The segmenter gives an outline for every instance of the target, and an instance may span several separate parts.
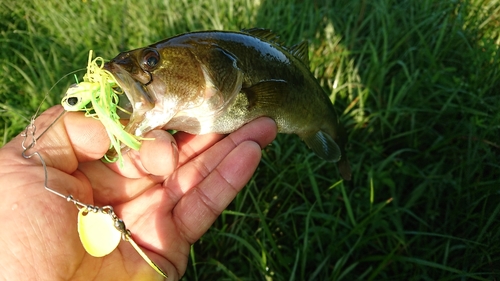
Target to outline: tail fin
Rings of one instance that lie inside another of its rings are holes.
[[[344,180],[351,180],[351,170],[349,162],[344,148],[345,143],[346,142],[337,144],[329,134],[325,132],[320,130],[315,133],[303,135],[300,136],[308,146],[310,148],[321,158],[327,161],[338,162],[338,167],[340,174]],[[343,139],[336,138],[342,142]],[[338,133],[341,133],[345,135],[344,131]],[[342,147],[338,146],[341,145]]]
[[[315,133],[300,136],[305,142],[308,146],[310,148],[321,158],[328,161],[336,162],[341,159],[341,150],[337,144],[330,135],[320,130]]]

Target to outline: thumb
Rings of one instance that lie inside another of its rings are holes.
[[[30,149],[25,153],[28,155],[36,151],[40,153],[49,167],[53,167],[67,173],[71,173],[76,170],[79,162],[82,162],[100,159],[108,149],[110,143],[104,126],[97,120],[85,117],[83,113],[75,112],[68,112],[64,114],[64,109],[60,106],[54,106],[41,114],[35,121],[35,126],[34,139],[38,138],[34,147]],[[3,156],[9,159],[15,159],[26,164],[34,164],[21,156],[23,139],[23,135],[19,135],[6,145],[5,144]],[[32,142],[32,136],[28,136],[25,141]],[[24,145],[29,147],[29,142]],[[63,114],[59,119],[56,118]]]

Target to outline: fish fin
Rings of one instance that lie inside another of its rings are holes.
[[[339,147],[332,137],[324,131],[320,130],[313,134],[301,135],[300,136],[308,146],[310,148],[321,158],[328,161],[336,162],[341,159],[341,151]]]
[[[264,40],[268,42],[276,43],[279,45],[283,46],[283,43],[279,36],[277,35],[269,29],[261,28],[252,28],[248,29],[242,29],[241,32],[246,33]]]
[[[297,58],[301,61],[308,67],[309,67],[308,45],[308,41],[305,41],[305,40],[293,46],[289,50],[292,55]]]
[[[295,45],[290,48],[287,48],[284,43],[279,36],[269,29],[261,28],[252,28],[248,29],[242,29],[241,32],[249,34],[264,40],[268,42],[275,43],[286,49],[295,57],[302,61],[305,65],[309,66],[308,45],[308,41],[303,41]]]
[[[282,104],[281,100],[284,96],[283,93],[287,93],[289,91],[287,82],[282,80],[270,80],[266,81],[263,81],[251,86],[251,87],[240,89],[247,96],[248,102],[248,108],[250,111],[253,107],[264,108],[270,108],[274,109]]]

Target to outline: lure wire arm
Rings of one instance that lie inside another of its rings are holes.
[[[28,159],[32,158],[34,155],[38,156],[43,168],[44,172],[44,188],[48,191],[56,195],[65,199],[66,201],[71,202],[78,206],[83,207],[87,207],[87,205],[82,203],[75,199],[70,195],[66,196],[59,192],[53,189],[48,186],[48,170],[45,161],[41,155],[38,151],[36,151],[30,154],[27,154],[27,151],[35,146],[38,139],[46,133],[60,118],[65,112],[64,110],[39,136],[35,138],[36,129],[35,120],[35,116],[32,117],[29,124],[26,128],[24,132],[21,133],[21,136],[23,136],[23,140],[22,144],[23,150],[22,154],[23,158]],[[31,142],[26,147],[26,142],[29,136],[31,138]]]

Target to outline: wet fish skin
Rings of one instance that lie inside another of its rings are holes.
[[[294,133],[300,136],[316,154],[325,160],[337,162],[342,177],[348,181],[351,177],[351,171],[345,150],[347,135],[339,120],[331,102],[309,69],[308,52],[307,43],[303,42],[290,48],[285,47],[279,43],[279,38],[267,29],[251,29],[240,32],[220,31],[205,31],[182,34],[156,43],[146,47],[122,53],[106,64],[105,68],[112,73],[126,93],[133,109],[133,112],[126,130],[137,135],[142,135],[155,128],[173,129],[194,134],[215,133],[225,134],[234,131],[250,121],[262,116],[267,116],[275,120],[279,133]]]

